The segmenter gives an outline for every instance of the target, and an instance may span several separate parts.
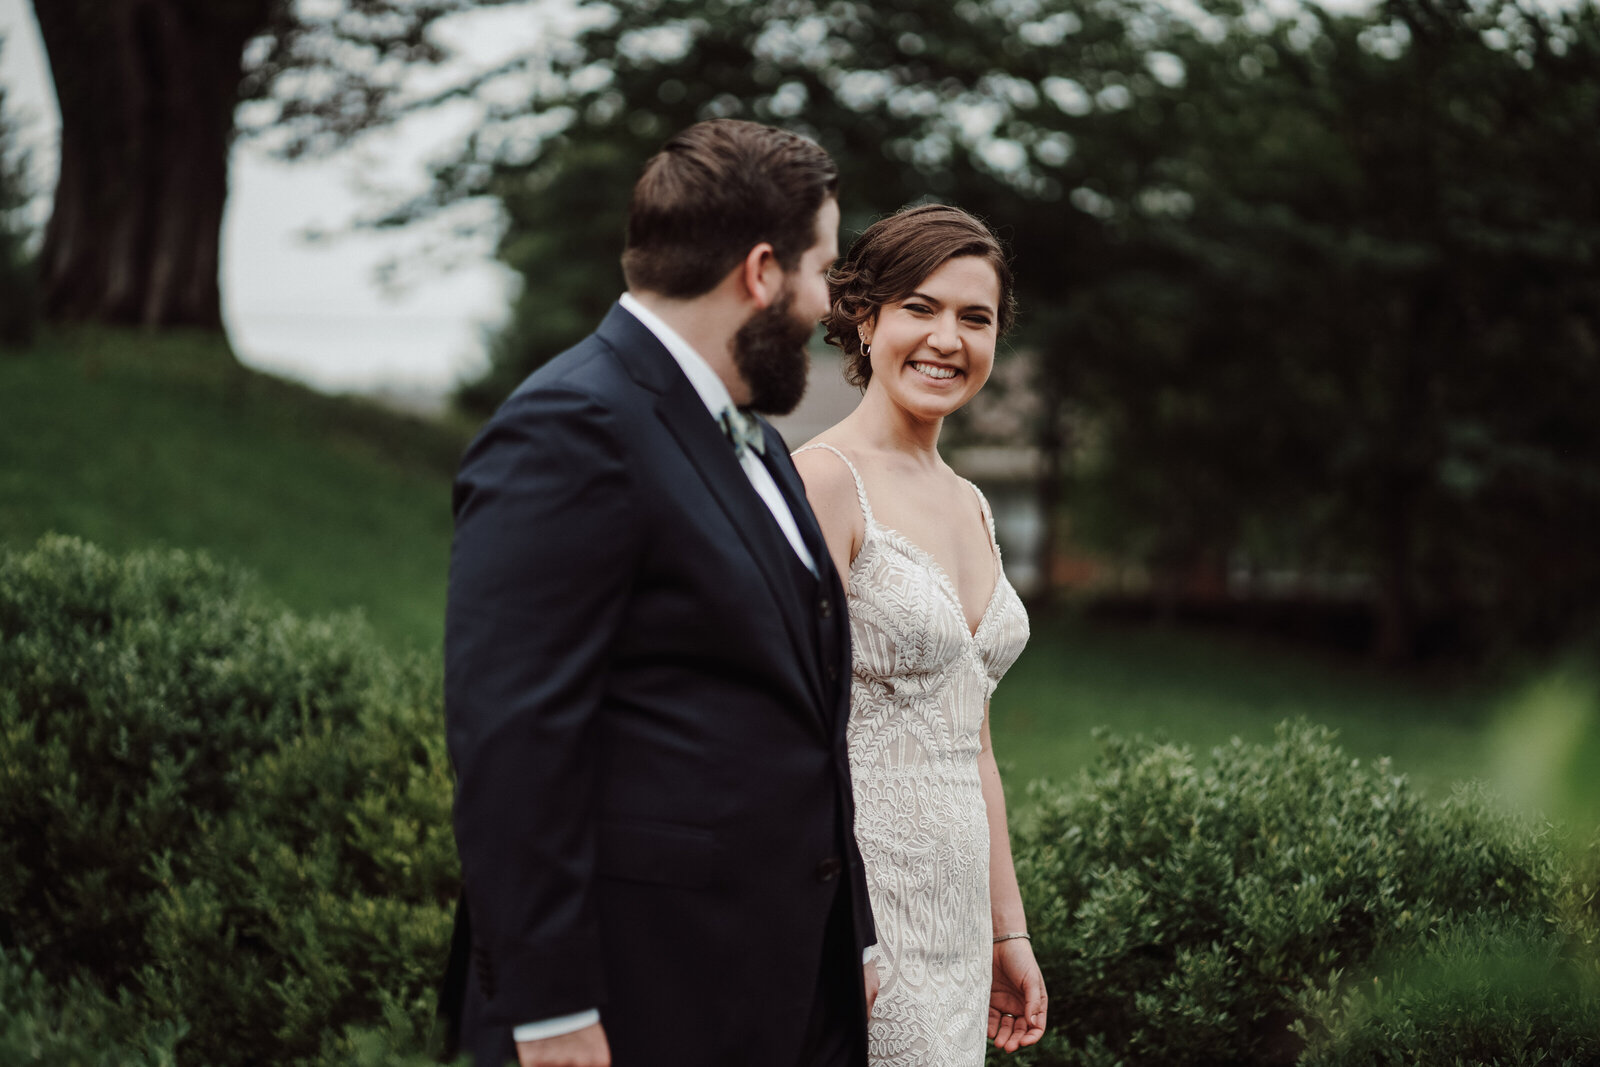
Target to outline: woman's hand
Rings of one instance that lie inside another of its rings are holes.
[[[1009,1053],[1036,1043],[1042,1037],[1047,1021],[1047,997],[1041,973],[1033,954],[1030,942],[1023,938],[1012,938],[993,945],[993,971],[987,1035],[998,1049]]]

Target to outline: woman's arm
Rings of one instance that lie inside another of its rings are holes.
[[[981,751],[979,757],[979,770],[990,835],[990,889],[993,936],[999,937],[1012,933],[1027,933],[1027,927],[1010,844],[1005,797],[996,759],[992,750],[988,709],[986,705],[981,732]]]
[[[1006,1053],[1035,1043],[1042,1037],[1047,1019],[1047,997],[1030,939],[1006,937],[1028,931],[1011,849],[1003,787],[991,744],[989,710],[986,704],[981,732],[981,749],[978,760],[982,794],[984,798],[990,838],[990,893],[993,937],[993,972],[988,1035]]]

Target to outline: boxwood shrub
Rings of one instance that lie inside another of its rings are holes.
[[[1396,1020],[1425,1003],[1442,1012],[1446,994],[1421,991],[1383,999],[1357,1022],[1351,1013],[1365,1001],[1346,998],[1386,959],[1442,959],[1461,951],[1492,955],[1505,946],[1474,947],[1473,937],[1504,938],[1503,930],[1547,929],[1565,953],[1574,938],[1553,931],[1574,912],[1568,865],[1546,838],[1507,815],[1479,791],[1464,788],[1442,803],[1425,802],[1386,761],[1366,762],[1347,756],[1324,728],[1286,723],[1272,745],[1225,745],[1204,764],[1183,746],[1105,737],[1099,761],[1066,787],[1034,786],[1037,817],[1014,837],[1017,865],[1036,947],[1051,995],[1049,1032],[1020,1062],[1051,1065],[1294,1064],[1314,1040],[1328,1064],[1381,1063],[1348,1051],[1374,1033],[1395,1033]],[[1542,1031],[1593,1032],[1593,1006],[1575,986],[1553,1001]],[[1430,1023],[1418,1031],[1409,1063],[1455,1063],[1452,1032]],[[1477,1006],[1456,989],[1451,1003],[1492,1023],[1510,1017],[1486,993]],[[1324,1040],[1335,1027],[1348,1034],[1340,1046]]]
[[[1331,1026],[1311,1032],[1311,1044],[1301,1062],[1307,1067],[1453,1067],[1457,1064],[1494,1064],[1504,1067],[1543,1065],[1591,1065],[1600,1063],[1600,971],[1593,950],[1560,923],[1481,914],[1452,922],[1415,952],[1374,969],[1371,981],[1348,991],[1324,1013]]]
[[[77,982],[106,994],[101,1009],[125,1014],[120,1031],[137,1034],[149,1019],[174,1023],[177,1063],[199,1065],[388,1062],[423,1047],[442,970],[457,875],[448,814],[450,786],[440,720],[437,666],[388,654],[356,615],[306,620],[262,600],[246,576],[201,556],[172,550],[111,555],[81,541],[51,536],[28,551],[0,550],[0,946],[24,949],[54,988]]]
[[[353,616],[306,620],[264,601],[240,572],[184,551],[109,554],[77,540],[49,537],[27,552],[0,548],[0,1063],[79,1066],[202,1067],[271,1063],[316,1067],[421,1067],[457,881],[436,664],[396,658]],[[1325,730],[1286,725],[1273,745],[1231,744],[1203,763],[1184,747],[1106,737],[1100,761],[1063,787],[1040,786],[1014,845],[1036,947],[1052,992],[1051,1031],[1037,1049],[991,1062],[1078,1065],[1596,1063],[1594,862],[1573,868],[1545,838],[1470,789],[1430,804],[1386,764],[1351,760]]]
[[[142,1033],[128,1033],[129,1025],[139,1023],[97,988],[73,980],[60,987],[49,983],[26,952],[0,949],[0,1063],[13,1067],[38,1064],[53,1067],[172,1067],[176,1062],[176,1044],[183,1031],[181,1023],[148,1021]]]

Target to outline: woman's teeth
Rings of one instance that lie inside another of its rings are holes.
[[[942,367],[914,362],[910,365],[920,373],[930,378],[937,379],[946,379],[953,378],[957,373],[955,369],[950,367]]]

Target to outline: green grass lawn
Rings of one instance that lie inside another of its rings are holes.
[[[159,338],[117,331],[50,335],[28,352],[0,354],[0,542],[26,546],[48,530],[80,535],[114,550],[152,544],[207,549],[219,558],[241,562],[260,576],[268,592],[304,613],[361,608],[383,639],[432,651],[440,642],[450,526],[448,483],[469,429],[399,416],[353,400],[330,397],[238,367],[209,338]],[[1299,716],[1336,727],[1354,757],[1394,756],[1396,767],[1429,786],[1481,771],[1480,727],[1497,700],[1491,686],[1435,683],[1387,673],[1335,656],[1214,634],[1080,623],[1063,617],[1035,620],[1033,640],[994,698],[994,742],[1014,796],[1027,779],[1068,774],[1093,755],[1092,728],[1103,724],[1123,733],[1159,734],[1204,750],[1235,736],[1266,740],[1279,720]]]
[[[440,642],[450,531],[449,482],[467,432],[328,396],[237,366],[213,338],[77,331],[47,337],[26,352],[0,352],[0,542],[25,546],[49,531],[78,535],[116,550],[153,544],[206,549],[221,559],[239,561],[260,576],[270,593],[303,612],[320,613],[361,607],[378,633],[393,641],[431,649]]]
[[[1202,754],[1236,736],[1248,741],[1270,741],[1277,723],[1299,717],[1334,728],[1353,758],[1393,757],[1395,769],[1431,791],[1444,791],[1453,779],[1480,775],[1487,769],[1480,731],[1502,700],[1502,687],[1483,681],[1425,679],[1388,672],[1349,657],[1226,634],[1076,621],[1066,615],[1035,621],[1030,645],[996,691],[992,707],[993,744],[1013,797],[1020,783],[1039,777],[1061,778],[1089,761],[1098,750],[1091,733],[1100,725],[1125,735],[1141,734],[1187,744]]]

